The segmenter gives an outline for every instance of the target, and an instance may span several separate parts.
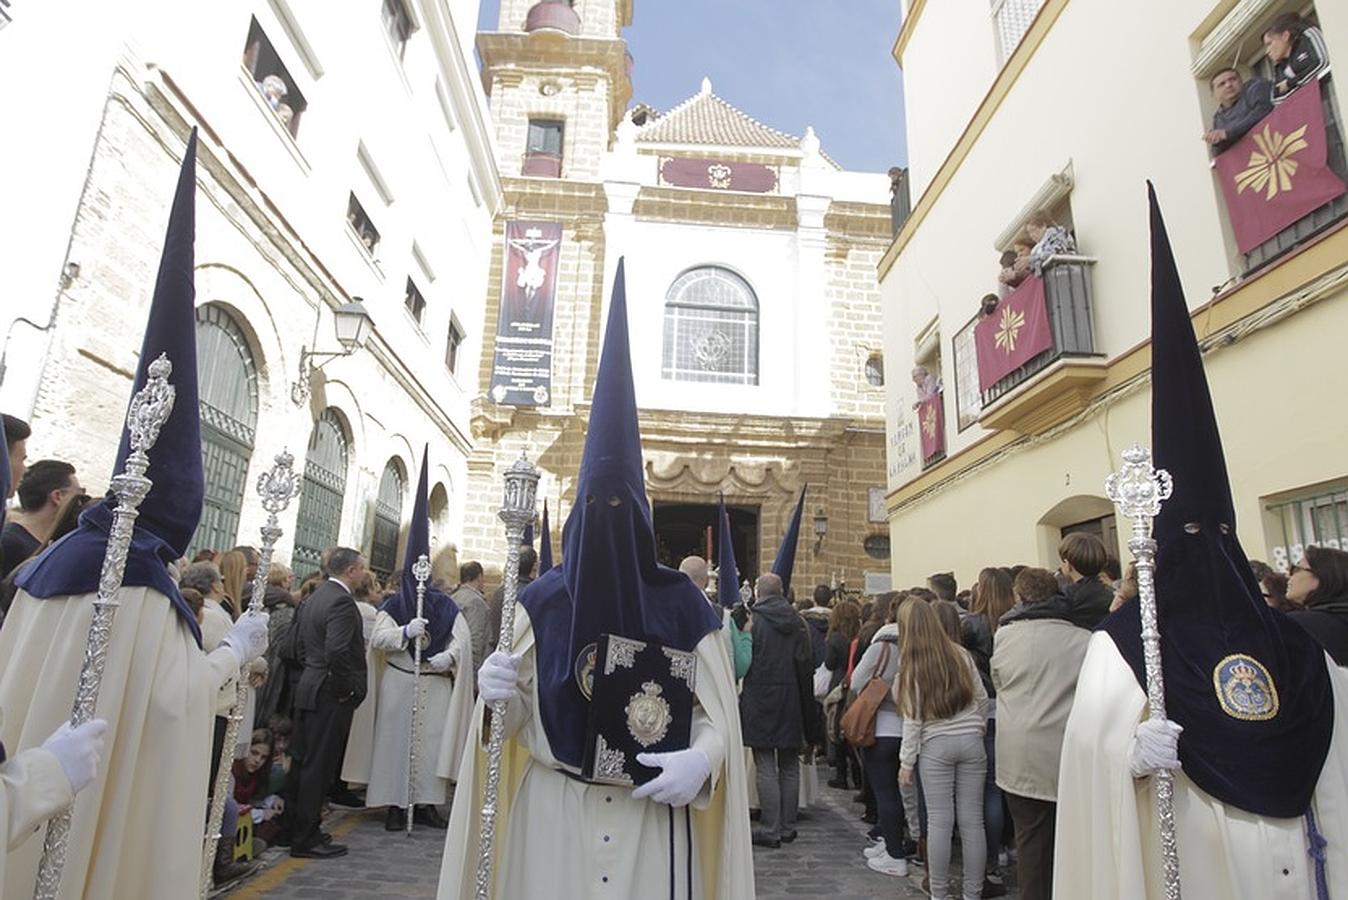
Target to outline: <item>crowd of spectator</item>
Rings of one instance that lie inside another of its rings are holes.
[[[850,792],[871,839],[857,863],[898,878],[924,866],[923,888],[933,897],[1002,897],[1013,882],[1025,900],[1051,897],[1059,760],[1078,675],[1092,631],[1114,610],[1138,598],[1135,567],[1123,569],[1095,534],[1070,533],[1059,543],[1057,571],[1030,566],[984,567],[970,590],[960,591],[953,573],[933,573],[924,585],[859,601],[822,584],[792,608],[775,574],[759,577],[752,596],[726,616],[741,690],[741,733],[754,762],[758,807],[752,841],[768,850],[796,840],[803,769],[816,757],[828,760],[830,788]],[[1250,569],[1269,606],[1284,611],[1316,637],[1338,665],[1348,664],[1348,551],[1312,546],[1286,576],[1255,560]],[[705,587],[705,562],[689,558],[681,568]],[[958,880],[952,862],[957,839],[961,861]]]

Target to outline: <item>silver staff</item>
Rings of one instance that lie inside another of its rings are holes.
[[[417,750],[420,728],[420,711],[422,703],[422,683],[420,678],[421,672],[422,656],[425,640],[424,636],[414,639],[415,648],[413,658],[414,692],[414,704],[412,709],[409,750],[406,832],[410,836],[413,827],[414,809],[414,795],[417,772]],[[416,581],[416,618],[423,618],[426,584],[431,572],[431,565],[428,555],[422,553],[413,565],[412,573]]]
[[[519,550],[525,526],[534,519],[539,472],[522,454],[505,473],[504,502],[498,515],[505,524],[506,536],[506,552],[500,637],[496,649],[509,654],[513,648],[515,603],[518,591]],[[480,852],[476,875],[476,900],[488,900],[491,894],[493,875],[493,850],[507,701],[493,702],[488,749],[488,765],[480,824]]]
[[[294,457],[287,450],[276,455],[273,467],[259,476],[257,488],[263,509],[269,514],[261,529],[262,543],[248,613],[261,613],[264,609],[264,599],[270,565],[275,545],[283,532],[278,523],[278,514],[287,508],[292,498],[300,491],[300,478],[293,470]],[[217,770],[209,821],[205,841],[199,896],[205,899],[211,886],[214,860],[220,838],[224,812],[232,771],[232,759],[246,705],[250,674],[246,665],[241,668],[236,681],[236,700],[227,718],[226,732]],[[271,677],[278,677],[280,673],[271,673]]]
[[[1137,576],[1149,717],[1158,721],[1166,719],[1165,698],[1154,583],[1156,542],[1151,536],[1151,521],[1159,513],[1162,502],[1170,498],[1174,484],[1168,471],[1154,469],[1149,449],[1136,445],[1123,452],[1124,465],[1121,470],[1108,476],[1105,485],[1106,496],[1118,507],[1121,516],[1132,521],[1132,535],[1127,544],[1134,557]],[[1167,769],[1155,773],[1155,796],[1163,859],[1165,892],[1168,900],[1180,900],[1180,881],[1173,804],[1173,773]]]
[[[93,718],[102,681],[114,617],[119,604],[116,596],[121,586],[139,507],[153,486],[145,474],[149,466],[149,453],[173,410],[176,391],[169,381],[173,366],[165,353],[150,363],[146,384],[133,395],[127,415],[130,453],[123,472],[112,478],[110,488],[117,498],[100,575],[92,620],[70,720],[71,726],[79,726]],[[34,893],[35,900],[54,900],[58,894],[68,846],[72,809],[68,807],[49,820]]]

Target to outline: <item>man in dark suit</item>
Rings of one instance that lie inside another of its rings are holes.
[[[323,797],[335,778],[341,761],[340,753],[355,710],[366,694],[366,659],[361,617],[350,590],[366,573],[366,560],[357,550],[338,546],[330,551],[327,560],[328,578],[296,609],[297,657],[304,665],[295,693],[296,722],[294,756],[299,773],[293,778],[289,808],[292,830],[291,856],[309,858],[331,858],[347,854],[347,847],[331,842],[320,828]]]

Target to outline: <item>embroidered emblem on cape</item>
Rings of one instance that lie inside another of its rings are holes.
[[[1214,669],[1213,676],[1214,689],[1223,711],[1231,717],[1245,721],[1264,721],[1272,718],[1278,713],[1279,703],[1276,687],[1266,667],[1248,654],[1232,654],[1221,660]]]
[[[573,668],[574,676],[578,688],[587,701],[592,699],[594,673],[597,663],[597,642],[591,642],[585,646],[575,660]]]
[[[664,691],[659,684],[653,681],[648,681],[642,684],[642,692],[633,695],[625,708],[628,729],[633,738],[644,747],[649,747],[663,739],[673,721],[673,715],[669,704],[660,694]]]

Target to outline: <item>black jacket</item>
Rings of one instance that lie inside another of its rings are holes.
[[[320,584],[297,609],[295,614],[296,658],[302,661],[303,669],[296,691],[295,703],[296,709],[315,710],[320,699],[355,705],[363,701],[366,691],[366,660],[362,621],[356,602],[344,586],[332,579]]]
[[[827,636],[825,663],[831,674],[829,685],[830,690],[837,686],[846,675],[847,666],[851,641],[840,632],[834,632]]]
[[[740,704],[743,743],[749,748],[770,749],[796,749],[819,740],[814,713],[812,678],[812,650],[807,628],[801,617],[781,595],[761,598],[754,606],[751,632],[753,643],[752,661],[743,681]]]
[[[1338,666],[1348,666],[1348,598],[1339,598],[1321,602],[1307,608],[1291,611],[1288,615],[1317,640]]]
[[[1109,608],[1113,600],[1113,591],[1095,577],[1082,579],[1064,589],[1063,595],[1066,599],[1071,621],[1080,627],[1094,630],[1109,613]]]

